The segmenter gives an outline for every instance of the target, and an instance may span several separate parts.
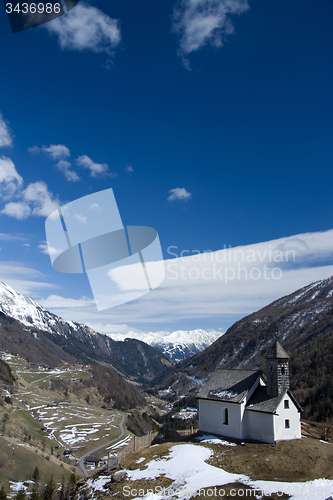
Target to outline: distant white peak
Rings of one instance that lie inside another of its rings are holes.
[[[180,330],[172,332],[161,331],[145,333],[140,332],[129,332],[125,334],[108,334],[108,336],[114,340],[123,341],[127,338],[130,338],[140,340],[161,351],[167,356],[175,361],[179,361],[197,353],[203,350],[213,343],[216,339],[222,335],[222,332],[212,331],[207,332],[206,330],[198,329],[197,330],[187,331]]]
[[[132,338],[140,340],[150,344],[152,341],[158,342],[163,340],[165,343],[169,343],[203,341],[210,341],[215,340],[223,334],[222,332],[213,331],[209,332],[201,329],[196,329],[198,330],[186,331],[181,330],[172,332],[162,331],[145,333],[143,332],[133,332],[131,331],[125,334],[121,333],[111,333],[106,335],[115,340],[123,340],[126,338]]]

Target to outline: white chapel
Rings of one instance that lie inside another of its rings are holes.
[[[267,378],[262,371],[223,369],[217,369],[197,396],[199,400],[199,430],[219,435],[236,440],[251,440],[273,444],[281,440],[301,439],[301,425],[300,421],[301,409],[299,405],[289,389],[289,357],[277,340],[266,355]]]

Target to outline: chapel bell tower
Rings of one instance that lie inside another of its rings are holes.
[[[275,341],[272,347],[270,348],[266,357],[267,381],[267,395],[274,397],[278,396],[285,392],[289,387],[289,357],[282,347],[278,341]]]

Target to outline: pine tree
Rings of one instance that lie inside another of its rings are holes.
[[[77,481],[77,478],[75,474],[76,473],[72,473],[70,476],[70,483],[72,486],[76,486],[75,485]]]
[[[70,476],[69,480],[68,489],[69,496],[71,499],[73,495],[75,490],[77,479],[77,478],[74,472]]]
[[[43,495],[43,500],[52,500],[53,494],[54,494],[56,490],[56,486],[53,477],[53,475],[51,475],[51,477],[45,488]]]
[[[35,483],[39,483],[38,482],[40,478],[40,475],[38,467],[36,466],[33,473],[33,479]]]
[[[3,485],[0,490],[0,500],[5,500],[7,499],[7,495],[5,490]]]

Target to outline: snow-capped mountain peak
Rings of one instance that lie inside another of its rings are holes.
[[[101,362],[112,366],[121,373],[136,380],[152,380],[168,366],[172,364],[163,354],[146,344],[131,339],[125,342],[117,342],[106,336],[98,333],[88,326],[80,323],[65,320],[47,310],[28,296],[15,292],[11,287],[4,283],[0,283],[0,312],[1,316],[0,329],[0,342],[3,352],[14,352],[33,363],[44,364],[55,366],[63,363],[84,362],[82,363]]]
[[[33,327],[51,333],[60,332],[58,328],[59,324],[63,326],[68,325],[75,331],[79,328],[79,324],[71,321],[66,321],[50,312],[36,302],[30,297],[19,293],[13,290],[8,284],[1,282],[0,285],[0,311],[28,327]]]
[[[50,333],[54,336],[60,336],[64,338],[70,338],[73,334],[78,338],[93,338],[100,335],[87,325],[65,320],[49,311],[35,301],[29,296],[20,294],[14,290],[7,284],[2,282],[0,285],[0,312],[18,321],[31,331],[35,329]],[[106,336],[116,341],[123,341],[128,338],[142,341],[161,352],[171,359],[177,361],[185,359],[203,350],[213,343],[223,333],[214,331],[205,331],[197,328],[197,330],[187,331],[180,330],[172,332],[162,331],[146,333],[129,332],[128,334],[110,334]]]
[[[126,338],[132,338],[143,341],[162,352],[171,359],[175,361],[181,361],[205,349],[224,333],[217,331],[207,331],[200,329],[189,331],[179,330],[172,332],[162,331],[146,333],[130,332],[126,334],[108,334],[114,340],[123,340]]]

